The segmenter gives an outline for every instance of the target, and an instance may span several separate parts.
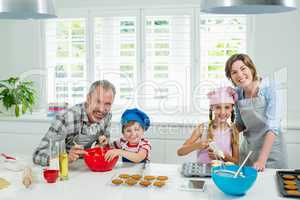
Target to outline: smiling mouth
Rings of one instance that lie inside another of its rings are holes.
[[[100,112],[95,112],[94,115],[95,118],[100,119],[104,117],[104,113]]]

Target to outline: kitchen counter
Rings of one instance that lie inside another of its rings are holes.
[[[127,173],[131,174],[141,172],[142,168],[142,164],[126,164],[118,163],[116,167],[110,172],[90,172],[81,160],[69,166],[69,180],[65,181],[58,181],[53,184],[46,183],[42,176],[42,168],[37,166],[33,166],[34,176],[34,183],[27,190],[21,183],[21,172],[15,172],[9,171],[0,165],[0,177],[7,179],[12,184],[7,188],[0,191],[0,200],[17,200],[21,199],[30,200],[42,200],[64,199],[81,200],[94,199],[117,200],[121,199],[132,200],[136,199],[151,200],[181,199],[183,200],[187,199],[191,200],[195,199],[218,199],[223,200],[236,198],[226,195],[218,190],[210,178],[201,179],[206,181],[206,188],[204,192],[194,191],[185,191],[180,189],[180,186],[185,179],[180,174],[180,165],[150,163],[144,171],[144,175],[165,175],[169,177],[167,184],[162,188],[143,188],[139,186],[130,187],[125,185],[115,186],[111,185],[111,179],[121,173]],[[245,196],[239,197],[235,197],[241,199],[283,199],[278,192],[276,184],[275,175],[276,170],[268,169],[264,172],[260,173],[254,185]]]

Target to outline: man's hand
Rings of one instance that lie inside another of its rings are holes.
[[[119,149],[111,149],[113,150],[109,150],[105,155],[105,160],[107,161],[111,161],[112,160],[117,156],[121,156],[121,150]]]
[[[104,135],[102,135],[98,137],[99,144],[100,146],[104,146],[108,145],[108,140],[106,136]]]
[[[77,145],[77,144],[73,146],[72,147],[69,152],[68,156],[69,162],[72,162],[80,158],[80,156],[84,155],[85,153],[86,155],[86,152],[83,147],[83,145]]]

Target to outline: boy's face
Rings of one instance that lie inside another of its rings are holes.
[[[135,122],[134,123],[134,124],[125,128],[123,133],[124,139],[130,143],[131,144],[135,144],[139,143],[142,138],[144,135],[144,130],[140,125],[139,123]]]
[[[233,108],[233,105],[228,103],[221,103],[223,104],[219,104],[213,105],[212,110],[213,108],[214,120],[217,122],[226,122],[229,117],[230,119]]]

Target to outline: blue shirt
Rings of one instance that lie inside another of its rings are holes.
[[[265,115],[266,123],[267,127],[268,125],[268,130],[266,131],[271,131],[276,134],[279,134],[281,131],[281,113],[282,115],[280,97],[278,93],[279,86],[273,81],[271,81],[266,77],[261,80],[259,87],[258,96],[264,97],[266,101]],[[235,105],[235,113],[236,117],[235,118],[236,122],[238,125],[246,128],[241,117],[240,111],[237,105]],[[240,87],[236,87],[236,91],[238,95],[238,100],[240,100],[245,99],[244,94],[244,90]]]

